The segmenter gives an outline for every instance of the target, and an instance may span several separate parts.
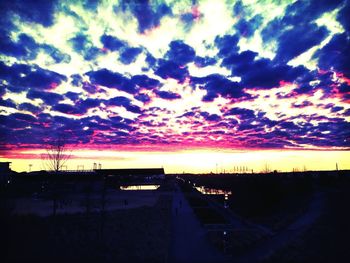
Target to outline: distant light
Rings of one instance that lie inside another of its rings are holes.
[[[156,190],[161,186],[159,185],[131,185],[127,186],[120,186],[120,190]]]
[[[225,231],[222,233],[225,235],[228,233]]]
[[[8,180],[7,183],[10,184],[10,180]]]

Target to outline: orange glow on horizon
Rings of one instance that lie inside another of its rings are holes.
[[[337,162],[340,169],[350,169],[350,151],[337,151],[271,150],[243,150],[201,149],[199,150],[180,150],[172,152],[167,152],[155,151],[151,152],[139,151],[123,151],[103,150],[105,151],[84,150],[74,151],[73,156],[67,163],[67,170],[76,170],[78,165],[84,165],[84,169],[92,169],[94,163],[101,163],[102,168],[140,168],[163,167],[166,173],[209,173],[234,172],[234,168],[245,167],[248,171],[261,172],[267,165],[271,171],[275,170],[280,171],[292,171],[293,169],[304,170],[334,170]],[[28,171],[30,163],[32,171],[44,169],[44,164],[40,157],[42,151],[36,150],[28,151],[34,155],[26,159],[13,158],[15,159],[0,158],[0,161],[8,161],[12,162],[12,169],[17,172]]]

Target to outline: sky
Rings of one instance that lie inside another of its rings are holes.
[[[20,171],[45,169],[45,165],[40,157],[48,145],[58,138],[63,139],[72,156],[67,165],[67,169],[76,169],[79,164],[90,170],[94,162],[101,163],[102,168],[151,167],[164,167],[167,172],[209,172],[234,171],[238,166],[258,171],[267,165],[273,169],[288,171],[294,168],[319,170],[334,169],[337,162],[342,169],[350,169],[350,17],[350,2],[345,0],[283,1],[209,1],[98,1],[2,0],[0,7],[0,161],[11,161],[13,170]]]

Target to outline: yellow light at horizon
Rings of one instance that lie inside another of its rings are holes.
[[[284,171],[290,171],[296,168],[300,170],[304,170],[304,166],[308,170],[334,170],[337,162],[340,169],[350,169],[350,151],[343,151],[279,150],[229,150],[200,149],[196,150],[182,150],[170,152],[150,151],[152,152],[138,151],[107,151],[85,150],[75,151],[73,156],[67,163],[68,170],[73,170],[79,165],[84,165],[84,169],[92,169],[94,163],[101,163],[103,168],[140,168],[163,167],[166,173],[180,173],[185,172],[198,173],[233,172],[235,167],[247,167],[249,171],[260,172],[267,164],[271,170]],[[12,159],[0,158],[0,161],[12,161],[12,170],[19,171],[28,171],[29,164],[32,164],[32,170],[39,170],[44,169],[43,162],[39,159]],[[33,151],[27,151],[39,156],[42,151],[37,150]]]

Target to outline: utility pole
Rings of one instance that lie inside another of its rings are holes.
[[[338,171],[338,163],[336,163],[336,171]]]

